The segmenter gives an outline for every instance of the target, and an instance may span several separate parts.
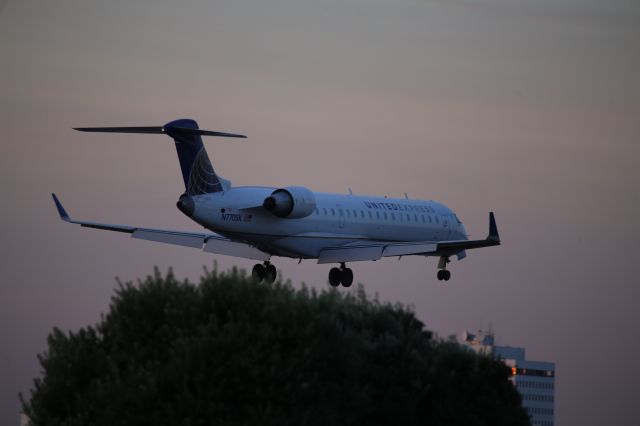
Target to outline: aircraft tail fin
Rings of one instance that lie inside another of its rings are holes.
[[[161,126],[133,127],[93,127],[73,128],[76,130],[86,132],[126,133],[149,134],[166,134],[174,139],[175,144],[185,186],[186,194],[191,195],[196,195],[223,191],[228,182],[218,176],[215,172],[202,141],[201,136],[211,136],[241,138],[246,138],[246,136],[237,134],[199,129],[197,122],[191,119],[178,119]]]

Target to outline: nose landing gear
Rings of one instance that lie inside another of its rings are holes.
[[[441,281],[443,280],[445,281],[449,281],[451,275],[450,271],[446,270],[446,265],[451,262],[450,261],[449,257],[443,256],[441,256],[438,265],[437,279]]]
[[[437,275],[438,280],[443,280],[447,281],[449,280],[451,275],[449,270],[438,270]]]
[[[332,287],[336,287],[341,284],[345,287],[350,287],[353,282],[353,273],[351,269],[346,267],[344,262],[340,263],[340,268],[334,267],[329,272],[329,283]]]
[[[277,272],[275,266],[270,263],[269,261],[265,261],[264,264],[255,264],[252,270],[252,277],[255,281],[259,282],[264,281],[268,283],[272,283],[276,280]]]

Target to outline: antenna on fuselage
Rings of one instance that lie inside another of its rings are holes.
[[[405,192],[404,195],[405,195],[405,199],[409,199],[407,192]]]
[[[350,195],[354,195],[353,194],[351,187],[349,187],[348,190]]]

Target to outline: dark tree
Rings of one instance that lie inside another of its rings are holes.
[[[360,287],[355,295],[333,290],[318,292],[307,289],[296,290],[287,283],[259,284],[235,269],[228,273],[207,272],[198,285],[177,281],[170,272],[165,278],[158,273],[137,284],[120,284],[108,313],[96,326],[66,334],[55,328],[48,339],[48,351],[39,357],[43,371],[42,378],[36,379],[29,400],[23,400],[23,409],[35,425],[321,425],[529,425],[518,394],[509,381],[509,369],[497,361],[473,353],[452,342],[437,340],[407,308],[371,301]]]

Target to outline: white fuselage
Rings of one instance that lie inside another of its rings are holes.
[[[192,219],[206,228],[235,240],[244,241],[274,255],[296,258],[317,258],[322,248],[364,241],[436,241],[467,240],[465,228],[451,209],[439,202],[407,199],[395,199],[371,196],[350,195],[314,192],[316,207],[310,215],[296,219],[278,217],[263,208],[261,202],[277,188],[255,187],[236,187],[223,192],[193,196],[195,207]]]

